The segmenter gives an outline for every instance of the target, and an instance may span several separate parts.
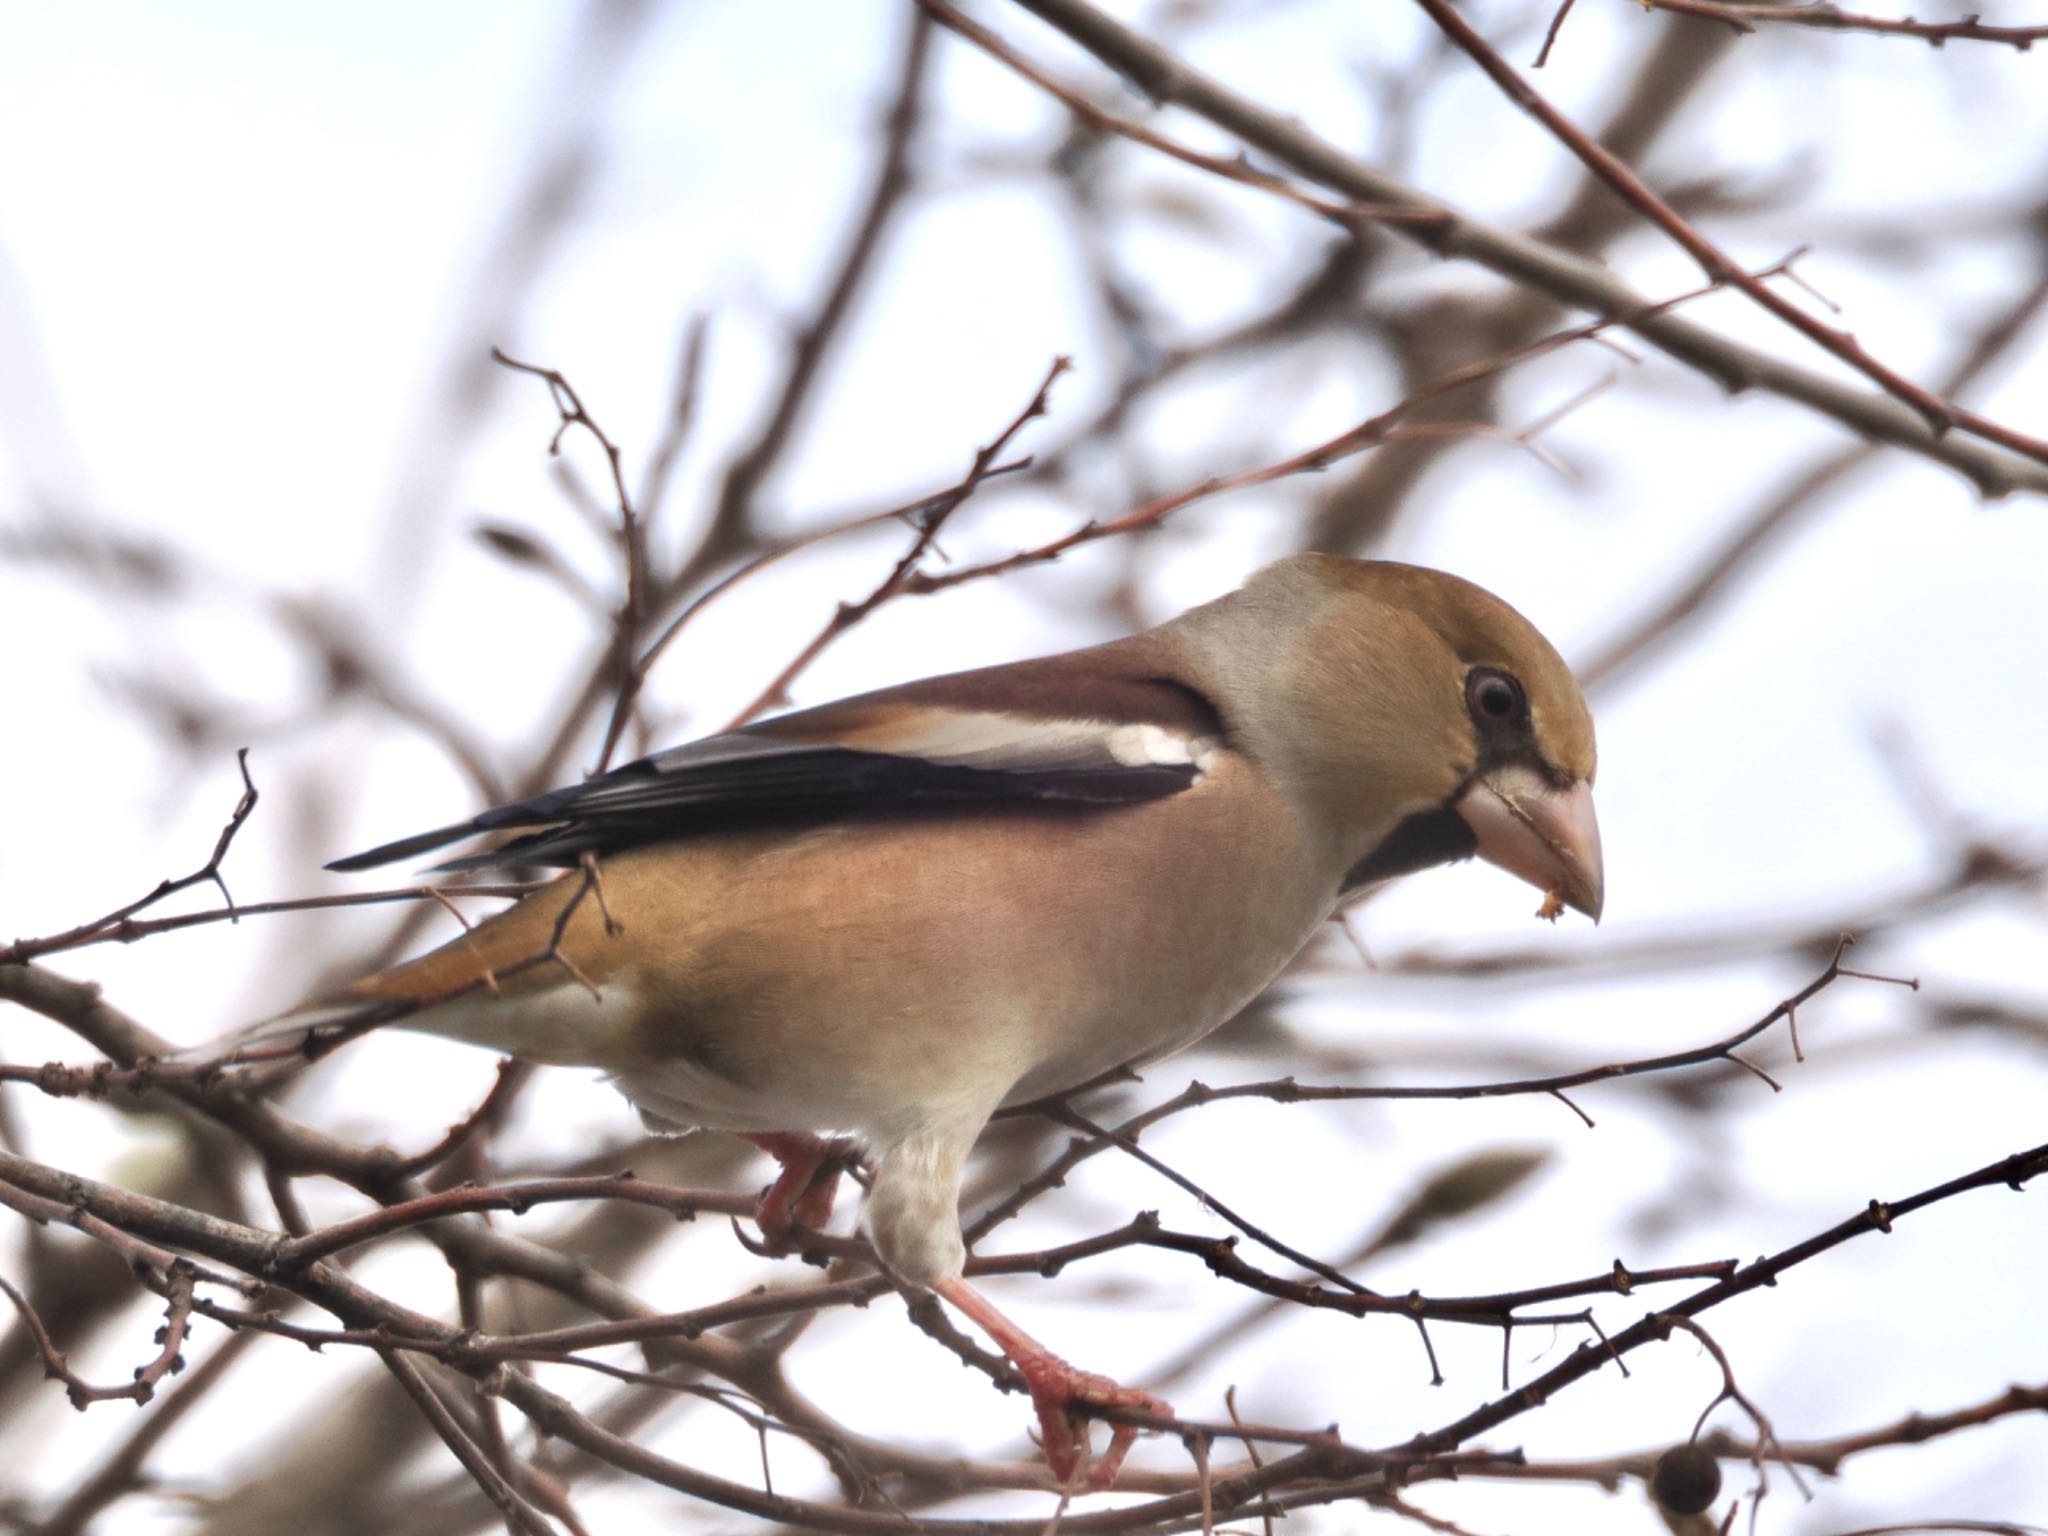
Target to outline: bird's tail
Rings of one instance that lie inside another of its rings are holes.
[[[369,1030],[391,1023],[548,1062],[583,1060],[590,1050],[588,1013],[600,1001],[584,972],[565,958],[554,963],[558,911],[576,898],[573,883],[563,883],[552,896],[540,892],[441,947],[176,1057],[179,1062],[225,1066],[316,1057]],[[601,916],[593,902],[569,937],[583,931],[603,936]],[[505,1008],[505,999],[520,1001],[524,1007]],[[586,962],[600,976],[603,967]]]
[[[181,1066],[223,1068],[260,1063],[316,1059],[361,1034],[416,1011],[417,1005],[410,1000],[372,997],[344,992],[308,1002],[286,1013],[239,1029],[216,1039],[175,1053],[167,1060]]]

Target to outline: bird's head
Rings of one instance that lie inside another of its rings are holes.
[[[1260,571],[1244,589],[1202,611],[1203,650],[1214,665],[1236,675],[1229,696],[1254,701],[1235,743],[1287,780],[1344,848],[1346,892],[1474,853],[1545,892],[1541,916],[1554,917],[1567,905],[1598,920],[1603,902],[1603,865],[1591,794],[1596,762],[1593,723],[1579,687],[1558,652],[1527,620],[1499,598],[1460,578],[1423,567],[1312,554],[1292,557]]]

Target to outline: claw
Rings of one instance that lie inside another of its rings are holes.
[[[750,1253],[757,1257],[770,1258],[786,1256],[787,1249],[778,1249],[764,1237],[758,1240],[748,1234],[737,1218],[733,1218],[730,1223],[735,1239]]]

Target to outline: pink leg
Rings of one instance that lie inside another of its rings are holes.
[[[1080,1371],[1023,1332],[979,1293],[958,1277],[939,1282],[933,1289],[992,1337],[1024,1376],[1038,1416],[1044,1450],[1055,1479],[1072,1492],[1099,1492],[1111,1486],[1138,1431],[1129,1425],[1113,1424],[1107,1453],[1092,1465],[1087,1416],[1075,1410],[1081,1405],[1136,1408],[1171,1419],[1173,1412],[1168,1404],[1141,1389],[1122,1386],[1106,1377]]]
[[[755,1214],[766,1246],[774,1254],[791,1253],[798,1245],[798,1232],[821,1230],[829,1221],[834,1207],[838,1178],[851,1144],[842,1138],[828,1140],[806,1132],[742,1133],[742,1138],[775,1157],[782,1166],[778,1179],[763,1193]]]

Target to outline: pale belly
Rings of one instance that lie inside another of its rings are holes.
[[[1283,914],[1269,904],[1239,909],[1223,933],[1207,933],[1200,944],[1164,943],[1152,932],[1096,934],[1053,955],[1034,954],[980,919],[964,924],[963,941],[902,975],[879,975],[846,945],[839,948],[847,985],[766,989],[780,1000],[745,1026],[745,1044],[716,1066],[697,1053],[679,1053],[618,1073],[616,1083],[641,1109],[668,1121],[737,1130],[800,1129],[894,1138],[919,1122],[985,1117],[1004,1104],[1028,1102],[1170,1056],[1208,1035],[1261,993],[1328,915],[1323,903],[1303,903]]]

